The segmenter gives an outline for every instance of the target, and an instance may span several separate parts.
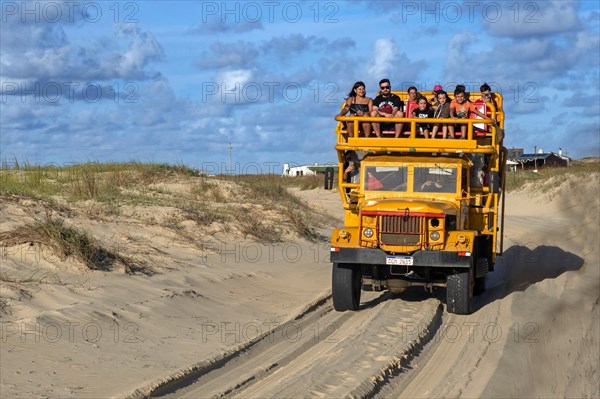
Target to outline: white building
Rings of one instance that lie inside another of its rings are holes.
[[[337,165],[329,164],[320,164],[316,163],[312,165],[292,166],[287,163],[283,165],[283,171],[282,176],[307,176],[314,175],[325,172],[325,168],[330,167],[337,169]]]
[[[513,172],[517,170],[517,165],[518,167],[519,163],[508,159],[507,162],[507,167],[509,171]]]

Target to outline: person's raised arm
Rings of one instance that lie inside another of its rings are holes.
[[[472,111],[474,113],[484,119],[488,118],[487,117],[487,116],[478,110],[473,106]]]
[[[344,181],[349,182],[350,180],[350,174],[355,171],[355,168],[354,161],[349,161],[349,165],[348,166],[344,171]]]

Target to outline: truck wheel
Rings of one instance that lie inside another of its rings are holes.
[[[333,306],[336,311],[358,310],[360,302],[361,288],[361,275],[360,268],[344,264],[333,263],[332,276],[332,290]]]
[[[485,278],[489,270],[489,263],[487,258],[482,257],[478,257],[477,260],[476,267],[477,275],[481,276],[475,278],[474,287],[474,295],[479,295],[484,293],[486,289]]]
[[[483,294],[486,290],[486,287],[485,276],[481,276],[483,277],[476,278],[474,284],[474,295],[479,295]]]
[[[461,314],[466,315],[471,314],[472,310],[472,302],[474,287],[474,276],[473,267],[471,267],[467,270],[447,276],[446,297],[446,301],[447,309],[449,313]]]

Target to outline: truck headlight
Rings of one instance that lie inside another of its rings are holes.
[[[439,240],[440,236],[439,232],[435,231],[431,233],[430,234],[430,238],[432,241],[436,241]]]
[[[367,238],[371,238],[373,235],[373,230],[370,228],[365,228],[363,231],[364,236]]]

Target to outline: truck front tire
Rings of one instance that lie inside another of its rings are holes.
[[[354,311],[359,309],[361,290],[361,272],[359,268],[346,264],[333,263],[332,274],[332,292],[333,306],[336,311],[345,311],[349,310]]]
[[[472,302],[474,287],[474,274],[473,267],[470,267],[469,269],[453,274],[447,276],[446,295],[447,312],[456,314],[467,315],[472,313]]]

